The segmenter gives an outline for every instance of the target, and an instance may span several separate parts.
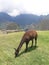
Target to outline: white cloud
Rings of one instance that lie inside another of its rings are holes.
[[[19,11],[15,9],[16,10],[11,11],[13,12],[8,13],[9,15],[14,16],[19,15],[21,13]]]
[[[0,13],[1,11],[6,12],[12,16],[19,15],[17,14],[24,13],[29,13],[41,15],[41,14],[46,15],[44,14],[49,14],[49,7],[48,9],[49,5],[49,0],[0,0]]]

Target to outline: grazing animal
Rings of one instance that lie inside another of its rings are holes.
[[[33,39],[35,39],[35,48],[37,44],[37,32],[33,30],[28,30],[30,31],[25,32],[25,34],[24,34],[20,43],[17,49],[15,49],[15,57],[17,57],[20,50],[20,49],[24,43],[25,42],[26,43],[26,47],[25,51],[27,51],[28,47],[28,44],[31,39],[32,43],[31,48],[33,45]]]

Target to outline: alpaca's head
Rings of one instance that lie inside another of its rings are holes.
[[[14,48],[15,50],[15,59],[18,55],[19,51]]]

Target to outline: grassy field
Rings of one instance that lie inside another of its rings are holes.
[[[30,48],[31,44],[31,40],[30,42],[28,47],[29,47],[27,52],[26,53],[24,52],[25,48],[25,44],[23,45],[21,49],[18,57],[16,58],[14,58],[14,52],[15,52],[14,48],[17,48],[24,33],[24,32],[11,33],[7,34],[0,34],[0,65],[49,65],[49,31],[38,31],[38,39],[37,48],[32,47],[34,48]]]

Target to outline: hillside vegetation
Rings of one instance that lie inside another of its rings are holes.
[[[35,49],[34,47],[30,48],[32,42],[30,40],[29,46],[27,47],[29,47],[27,52],[26,53],[24,52],[25,48],[25,44],[23,45],[21,49],[18,57],[16,59],[14,56],[14,52],[15,52],[14,48],[17,48],[19,44],[24,33],[24,32],[11,33],[7,34],[0,34],[0,65],[49,65],[49,31],[37,31],[38,33],[38,41],[37,46]]]

